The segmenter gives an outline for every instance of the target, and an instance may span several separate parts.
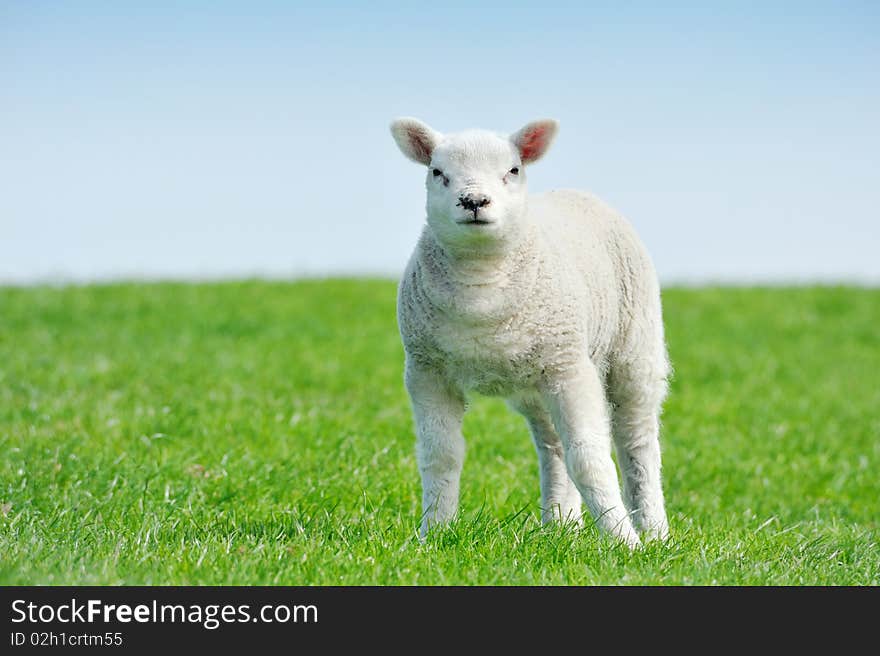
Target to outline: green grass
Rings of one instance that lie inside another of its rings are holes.
[[[421,545],[417,539],[419,488],[408,404],[402,384],[402,353],[394,317],[395,285],[388,281],[334,280],[288,283],[144,284],[0,290],[0,584],[880,584],[878,525],[880,514],[880,290],[845,288],[732,289],[669,289],[664,294],[668,341],[675,371],[663,427],[665,485],[673,540],[631,554],[594,532],[539,526],[537,460],[523,422],[498,400],[477,398],[465,422],[469,448],[462,480],[462,519]]]

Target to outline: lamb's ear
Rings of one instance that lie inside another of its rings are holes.
[[[543,119],[528,124],[510,137],[511,140],[517,148],[524,164],[535,162],[545,154],[557,134],[559,123],[554,119]]]
[[[394,120],[390,125],[391,133],[400,149],[407,157],[416,162],[426,165],[430,164],[432,152],[441,139],[441,135],[422,122],[414,118],[405,117]]]

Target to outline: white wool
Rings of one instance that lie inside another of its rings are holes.
[[[531,197],[526,193],[526,166],[543,156],[556,133],[556,121],[535,121],[509,138],[482,130],[443,136],[413,118],[394,121],[391,131],[404,154],[427,167],[427,222],[399,286],[398,321],[406,353],[406,383],[414,410],[419,465],[423,484],[422,535],[434,524],[447,522],[457,513],[459,481],[465,450],[460,426],[470,392],[504,397],[527,420],[539,456],[543,520],[580,520],[582,498],[597,525],[631,546],[639,545],[638,530],[648,538],[667,536],[668,530],[660,478],[659,417],[668,371],[657,276],[647,252],[628,222],[594,196],[576,191],[556,191]],[[613,443],[624,482],[622,495],[611,455]]]

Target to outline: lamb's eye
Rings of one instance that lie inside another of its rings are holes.
[[[433,176],[436,177],[443,175],[442,171],[440,169],[434,168],[432,172]]]
[[[518,175],[519,171],[519,168],[517,167],[512,167],[514,168],[510,169],[509,173],[513,175]]]

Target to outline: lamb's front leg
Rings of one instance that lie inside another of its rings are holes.
[[[605,392],[593,363],[587,360],[562,380],[552,381],[545,393],[554,423],[562,440],[568,473],[580,492],[587,507],[599,528],[611,534],[632,548],[641,544],[622,499],[616,469],[611,456],[611,434]]]
[[[422,480],[423,494],[421,537],[425,536],[432,525],[450,522],[458,508],[460,474],[463,463],[465,447],[461,429],[465,406],[464,395],[436,372],[407,360],[405,381],[411,400],[415,422],[417,442],[416,449],[417,460]]]

